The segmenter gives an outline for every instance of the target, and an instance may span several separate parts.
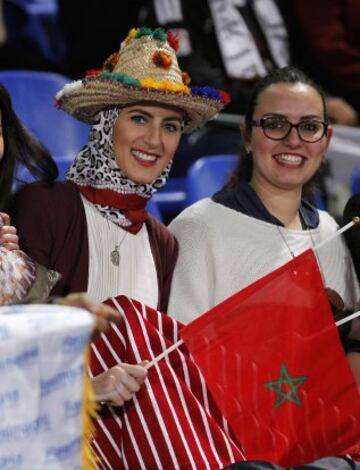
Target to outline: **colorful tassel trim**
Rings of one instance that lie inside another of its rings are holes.
[[[164,91],[179,92],[189,94],[191,90],[187,86],[183,84],[179,84],[163,81],[156,81],[149,77],[141,80],[136,79],[127,75],[118,73],[103,72],[98,76],[101,78],[107,79],[120,82],[126,85],[132,86],[138,88],[143,88],[154,89]]]
[[[195,86],[189,87],[185,84],[179,84],[163,81],[156,81],[149,77],[139,80],[136,79],[127,75],[114,72],[102,72],[99,74],[94,74],[93,76],[120,82],[126,85],[138,88],[144,88],[162,91],[178,92],[179,93],[192,94],[196,96],[212,99],[223,102],[224,104],[228,104],[231,100],[231,96],[226,92],[222,90],[218,90],[211,87],[207,87]],[[183,72],[182,77],[184,81],[191,79],[187,74]]]
[[[205,86],[205,87],[196,86],[192,86],[191,89],[192,94],[195,95],[207,98],[212,99],[218,100],[223,102],[226,104],[230,102],[231,98],[229,94],[222,90],[218,90],[210,87]]]
[[[115,72],[103,72],[98,76],[101,78],[110,79],[108,80],[118,81],[126,85],[132,86],[135,87],[139,87],[140,85],[140,81],[130,76],[123,74]]]
[[[179,84],[163,81],[158,82],[149,77],[141,80],[140,79],[140,83],[141,87],[146,88],[154,89],[164,91],[179,92],[187,94],[191,93],[190,92],[190,88],[183,84]]]

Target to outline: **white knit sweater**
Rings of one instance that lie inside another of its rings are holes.
[[[296,255],[329,237],[338,227],[334,219],[326,212],[320,210],[320,224],[315,230],[293,230],[280,227],[248,216],[214,202],[208,198],[198,202],[181,213],[169,226],[179,243],[179,257],[174,273],[168,313],[186,324],[212,307],[290,260],[291,256],[289,249]],[[350,255],[342,238],[337,236],[333,241],[326,244],[317,251],[321,271],[325,280],[325,285],[334,289],[341,295],[348,307],[353,308],[359,307],[360,292]],[[282,229],[283,237],[278,232]]]

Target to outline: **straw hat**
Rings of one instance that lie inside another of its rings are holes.
[[[208,87],[188,87],[190,80],[188,74],[180,70],[176,56],[177,40],[170,32],[166,32],[160,28],[154,30],[143,27],[138,29],[132,29],[122,44],[119,52],[112,54],[105,62],[102,70],[90,71],[84,79],[66,85],[57,95],[57,106],[80,120],[92,124],[96,113],[100,110],[113,105],[123,106],[138,102],[151,102],[178,107],[186,112],[184,131],[189,132],[201,126],[214,117],[230,99],[228,93]]]

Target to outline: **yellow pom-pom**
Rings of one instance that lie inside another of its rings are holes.
[[[136,28],[132,28],[129,32],[127,36],[124,41],[125,44],[129,42],[130,40],[134,38],[137,33],[138,29]]]

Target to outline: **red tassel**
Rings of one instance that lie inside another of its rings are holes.
[[[170,45],[174,50],[176,52],[178,51],[179,47],[179,42],[177,36],[176,36],[170,31],[166,31],[167,39]]]
[[[219,90],[219,93],[225,105],[229,104],[231,102],[231,98],[230,94],[226,92],[223,90]]]

